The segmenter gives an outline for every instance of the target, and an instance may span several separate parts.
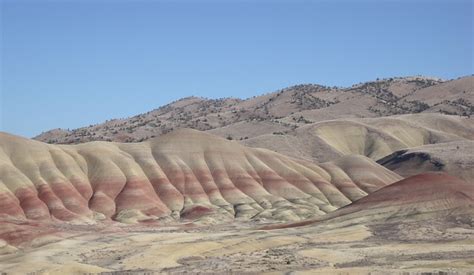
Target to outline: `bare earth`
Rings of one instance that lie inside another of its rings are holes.
[[[393,227],[388,238],[385,228],[378,226],[355,225],[336,228],[327,225],[292,228],[276,230],[257,230],[247,223],[235,223],[227,226],[202,227],[197,229],[128,227],[122,232],[112,234],[102,227],[103,232],[90,233],[84,230],[69,238],[59,241],[51,240],[43,246],[28,248],[20,252],[0,256],[0,270],[14,274],[34,272],[52,274],[75,274],[118,271],[133,273],[153,272],[182,273],[196,273],[259,274],[263,273],[274,274],[296,271],[291,274],[326,274],[330,273],[345,274],[385,274],[389,272],[398,273],[403,271],[418,272],[456,271],[461,272],[473,271],[474,265],[474,229],[461,224],[452,224],[447,229],[445,224],[423,224],[409,223]],[[399,232],[411,232],[410,236],[418,236],[411,240]]]
[[[192,97],[184,98],[143,114],[127,118],[112,119],[103,123],[75,129],[55,129],[40,134],[34,139],[49,143],[81,143],[89,141],[104,141],[137,142],[165,134],[176,129],[190,128],[237,140],[243,140],[268,135],[296,135],[295,130],[305,125],[326,120],[356,118],[370,118],[395,115],[423,113],[428,114],[437,113],[467,117],[474,115],[474,76],[467,76],[447,81],[423,77],[406,77],[385,79],[356,84],[350,87],[328,87],[312,84],[297,85],[277,91],[246,99],[231,98],[211,99]]]
[[[209,226],[190,223],[157,226],[143,224],[127,225],[115,222],[106,222],[93,225],[74,225],[63,223],[50,223],[48,228],[57,233],[38,237],[33,242],[15,247],[4,243],[0,251],[0,270],[10,273],[76,274],[110,272],[117,274],[169,273],[232,274],[278,274],[291,272],[297,274],[381,274],[407,272],[413,273],[428,272],[472,272],[474,265],[474,185],[443,173],[427,173],[411,177],[380,189],[353,203],[326,215],[300,222],[283,224],[279,223],[262,224],[236,219],[229,223]]]
[[[474,274],[474,118],[474,76],[469,76],[447,81],[422,77],[391,78],[358,84],[344,88],[305,84],[247,99],[226,98],[222,99],[185,98],[144,114],[72,130],[54,129],[31,139],[0,132],[0,274],[152,274],[156,273],[245,274]]]

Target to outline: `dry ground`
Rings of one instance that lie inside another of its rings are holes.
[[[474,228],[463,224],[430,221],[430,222],[387,223],[375,225],[353,225],[342,227],[338,225],[324,223],[310,226],[275,230],[258,230],[255,224],[237,222],[227,225],[207,227],[171,227],[155,228],[140,226],[130,226],[119,228],[84,228],[77,230],[75,234],[64,239],[44,239],[36,243],[38,247],[21,248],[16,252],[0,256],[0,271],[16,274],[34,273],[39,274],[77,274],[103,272],[115,272],[113,274],[174,273],[229,274],[367,274],[382,274],[408,272],[416,274],[423,272],[468,272],[474,270]],[[6,252],[6,245],[0,252]]]

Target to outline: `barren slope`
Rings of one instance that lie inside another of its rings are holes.
[[[399,150],[429,144],[436,144],[453,141],[474,139],[474,119],[436,114],[414,114],[379,118],[339,119],[309,124],[298,128],[293,134],[269,134],[243,140],[242,143],[248,146],[265,148],[291,156],[321,162],[330,160],[343,155],[357,154],[366,156],[376,160]]]
[[[346,206],[324,216],[301,222],[272,226],[267,228],[283,228],[307,225],[323,222],[329,224],[341,226],[348,224],[380,225],[389,224],[439,220],[445,222],[456,221],[456,219],[470,227],[474,227],[474,185],[465,181],[442,172],[427,172],[401,180],[378,190]]]
[[[426,112],[439,112],[466,116],[474,114],[472,99],[474,92],[472,82],[474,77],[466,77],[450,81],[421,77],[405,77],[377,80],[359,84],[347,88],[329,87],[311,84],[298,85],[244,100],[235,98],[209,99],[194,97],[184,98],[146,113],[128,118],[108,120],[104,123],[76,129],[70,131],[58,129],[43,133],[34,139],[50,143],[78,143],[96,140],[127,142],[141,141],[167,133],[174,129],[191,128],[204,131],[211,130],[218,135],[235,139],[241,139],[276,133],[293,133],[296,128],[310,123],[343,118],[375,117]],[[438,102],[432,99],[439,98]]]
[[[450,114],[472,114],[474,107],[474,94],[473,90],[474,86],[474,79],[473,75],[468,77],[464,77],[449,81],[436,85],[414,91],[405,97],[406,100],[414,100],[424,102],[431,107],[426,112],[440,112]]]
[[[46,272],[50,274],[88,273],[92,272],[165,273],[259,274],[265,273],[328,274],[397,274],[401,272],[417,274],[469,273],[473,268],[474,246],[474,194],[473,185],[441,173],[430,173],[403,180],[381,189],[354,203],[320,218],[306,222],[286,225],[284,229],[270,230],[281,226],[266,227],[268,230],[255,230],[253,225],[237,222],[212,226],[179,228],[173,227],[148,227],[142,224],[124,227],[93,225],[80,228],[66,239],[51,239],[35,244],[42,246],[19,250],[6,244],[0,247],[0,270],[10,273]]]
[[[237,143],[194,130],[180,130],[146,142],[122,144],[118,143],[96,142],[74,145],[51,145],[2,133],[0,137],[0,187],[2,199],[0,217],[4,222],[41,221],[66,221],[74,223],[93,223],[97,220],[114,220],[126,223],[163,221],[167,219],[197,220],[214,223],[238,218],[260,220],[297,220],[330,212],[401,178],[397,175],[363,156],[349,156],[335,162],[318,165],[305,161],[293,159],[267,150],[248,148]]]
[[[421,146],[397,151],[377,161],[380,164],[404,177],[412,176],[429,171],[443,171],[456,176],[469,182],[474,181],[474,141],[466,140],[462,140],[445,143]]]

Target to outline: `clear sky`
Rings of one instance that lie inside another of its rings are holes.
[[[107,119],[125,117],[148,111],[179,98],[192,95],[215,98],[231,96],[244,98],[301,83],[311,83],[342,86],[383,77],[417,75],[435,76],[449,79],[473,73],[473,1],[450,0],[440,1],[245,1],[88,1],[1,0],[1,59],[0,130],[29,137],[53,128],[75,128],[101,122]]]

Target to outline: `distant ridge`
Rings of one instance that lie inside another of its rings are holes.
[[[347,88],[329,87],[313,84],[296,85],[274,92],[246,99],[231,98],[211,99],[191,96],[178,100],[154,110],[128,118],[109,120],[103,123],[71,130],[57,129],[45,132],[34,138],[48,143],[71,144],[97,140],[127,142],[137,142],[167,133],[175,129],[190,128],[203,131],[219,130],[221,136],[237,139],[252,138],[248,134],[234,135],[225,131],[231,125],[250,123],[261,125],[266,129],[265,134],[279,133],[286,134],[306,124],[331,119],[362,117],[369,118],[394,115],[420,113],[437,113],[466,116],[474,115],[474,77],[470,76],[448,81],[430,77],[412,76],[388,78],[357,84]]]

